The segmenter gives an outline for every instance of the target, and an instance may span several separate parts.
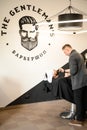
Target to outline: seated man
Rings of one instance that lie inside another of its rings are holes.
[[[70,93],[71,89],[71,82],[69,69],[65,70],[67,71],[65,73],[63,68],[61,68],[57,70],[48,70],[45,74],[44,82],[45,88],[43,89],[47,92],[50,92],[51,90],[52,94],[56,97],[56,99],[66,98],[64,99],[70,99],[71,102],[73,99],[72,93]],[[61,117],[67,119],[69,119],[74,118],[75,114],[75,105],[72,103],[71,107],[70,112],[61,114]],[[66,93],[66,97],[65,95]]]
[[[73,117],[75,118],[75,105],[74,96],[71,83],[71,80],[70,75],[69,77],[59,78],[61,79],[56,79],[57,81],[56,83],[54,79],[53,84],[54,87],[53,88],[57,87],[55,88],[57,88],[55,94],[56,97],[58,97],[58,99],[63,99],[67,100],[72,103],[70,112],[66,113],[68,112],[61,113],[61,117],[63,118],[70,119]],[[87,86],[84,94],[84,98],[85,106],[84,105],[86,111],[87,109]],[[69,72],[69,70],[65,70],[65,72]],[[64,72],[63,68],[61,71]],[[85,78],[87,78],[86,76]]]
[[[65,72],[63,68],[60,68],[59,71],[60,72],[64,73],[64,77],[63,77],[59,79],[60,78],[54,79],[52,83],[53,83],[53,94],[57,97],[59,98],[57,99],[65,99],[70,101],[71,103],[73,99],[72,89],[71,91],[72,84],[71,86],[70,70],[68,69],[65,70]],[[73,103],[72,102],[71,107],[69,112],[64,112],[60,114],[61,117],[65,119],[70,119],[75,118],[75,104]]]
[[[44,86],[45,86],[44,90],[48,92],[52,91],[53,87],[52,85],[53,79],[57,79],[58,77],[58,79],[62,77],[64,77],[64,73],[63,72],[61,73],[58,68],[58,70],[52,69],[54,70],[48,70],[45,72],[44,81]]]

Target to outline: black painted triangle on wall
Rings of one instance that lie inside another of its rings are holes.
[[[55,93],[54,95],[51,88],[51,90],[49,89],[53,86],[49,86],[51,85],[47,83],[45,84],[44,83],[46,82],[43,81],[41,82],[34,87],[30,90],[25,93],[14,101],[7,105],[8,106],[20,104],[23,104],[32,103],[45,101],[56,100],[59,98],[55,96]],[[84,54],[85,55],[86,52],[87,54],[87,49],[85,50],[81,53],[83,56],[85,60]],[[63,68],[66,69],[69,67],[68,64],[68,63],[64,65]],[[48,87],[46,86],[45,85],[48,85]]]

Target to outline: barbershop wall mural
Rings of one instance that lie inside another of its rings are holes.
[[[44,77],[45,71],[52,69],[57,69],[62,66],[68,62],[68,58],[64,56],[61,49],[64,44],[67,43],[71,44],[74,47],[80,52],[84,51],[87,47],[86,40],[87,36],[86,38],[87,33],[76,35],[78,34],[67,35],[69,34],[59,34],[55,33],[58,28],[58,27],[57,23],[56,25],[51,23],[51,16],[55,14],[61,10],[61,3],[65,8],[67,4],[65,0],[47,0],[13,0],[2,0],[4,1],[0,1],[0,13],[1,11],[0,18],[0,107],[4,107],[10,104],[18,99],[21,103],[25,103],[23,102],[29,103],[29,100],[31,99],[30,103],[31,102],[35,102],[30,97],[32,91],[33,95],[35,95],[36,91],[41,91],[38,86],[43,87],[43,86],[42,82]],[[47,95],[43,95],[42,101],[51,100],[55,98],[48,94]],[[54,20],[55,22],[58,18],[56,16]],[[77,4],[79,5],[82,1],[82,0]],[[41,23],[45,23],[46,24],[41,24]],[[33,87],[34,89],[34,94],[33,91]],[[25,100],[27,98],[27,102]]]

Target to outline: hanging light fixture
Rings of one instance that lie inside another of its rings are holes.
[[[87,33],[87,29],[84,29],[85,25],[84,27],[85,24],[83,23],[87,23],[87,19],[86,19],[87,15],[86,13],[72,6],[71,5],[71,0],[69,0],[70,2],[69,6],[61,11],[49,17],[45,20],[38,22],[37,25],[39,26],[52,25],[56,25],[57,23],[58,27],[57,30],[54,30],[54,34],[55,33],[59,32],[57,33],[72,34],[76,34]],[[55,20],[56,16],[58,20],[56,22]],[[47,32],[49,31],[44,30]],[[85,16],[86,16],[86,17],[82,17]]]
[[[60,22],[61,21],[61,23],[58,24],[59,31],[60,30],[61,30],[65,31],[63,30],[67,31],[65,30],[70,31],[75,31],[81,29],[82,29],[83,23],[82,21],[78,22],[80,21],[78,20],[83,20],[83,12],[81,12],[81,11],[77,9],[72,6],[71,5],[71,0],[70,1],[70,5],[62,11],[60,13],[58,16],[58,21]],[[72,21],[76,20],[75,21],[77,22],[70,22]],[[63,24],[63,21],[67,21],[65,22]]]

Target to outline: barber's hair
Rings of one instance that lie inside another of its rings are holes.
[[[23,16],[19,21],[19,25],[20,29],[22,29],[22,25],[25,24],[30,24],[35,25],[37,23],[35,19],[36,18],[34,18],[30,16]],[[37,31],[37,26],[36,29]]]
[[[72,48],[73,47],[69,44],[65,44],[62,48],[63,51],[66,47]]]

